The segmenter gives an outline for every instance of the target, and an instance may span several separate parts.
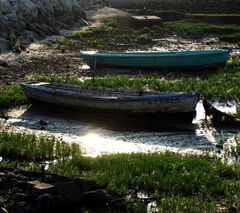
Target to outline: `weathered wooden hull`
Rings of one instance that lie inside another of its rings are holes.
[[[113,113],[142,114],[173,114],[194,114],[196,105],[199,97],[199,92],[181,93],[173,93],[153,92],[133,90],[114,89],[94,87],[86,87],[55,83],[26,82],[21,84],[24,92],[29,99],[43,102],[60,106],[73,108],[81,110],[109,112]]]
[[[150,68],[173,69],[182,69],[205,68],[218,68],[224,66],[229,57],[230,50],[224,49],[219,50],[213,50],[191,51],[167,52],[103,52],[83,51],[79,54],[90,67],[125,67],[132,68],[130,67],[139,68],[137,67],[146,68]]]

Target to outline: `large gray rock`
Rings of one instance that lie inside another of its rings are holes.
[[[81,17],[85,17],[85,13],[84,9],[92,4],[92,0],[0,0],[0,29],[1,39],[5,39],[0,44],[0,52],[8,50],[10,46],[7,42],[13,43],[18,40],[23,41],[26,43],[38,39],[47,35],[54,34],[58,33],[58,31],[66,26],[72,25],[76,22],[80,20]]]
[[[1,0],[0,3],[1,7],[0,5],[0,14],[7,14],[9,11],[11,7],[10,2],[7,0]]]
[[[12,47],[10,42],[5,39],[1,38],[0,39],[0,52],[7,51],[5,50],[10,50]]]

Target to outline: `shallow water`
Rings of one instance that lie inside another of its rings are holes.
[[[154,152],[171,151],[175,152],[200,154],[206,151],[214,152],[219,152],[215,145],[223,138],[228,138],[239,132],[237,128],[226,128],[228,127],[215,128],[210,126],[202,125],[201,121],[205,116],[201,101],[197,106],[197,115],[192,124],[180,123],[175,123],[162,121],[151,123],[151,121],[143,120],[140,118],[133,118],[135,119],[110,117],[103,114],[95,114],[77,113],[50,107],[45,105],[39,107],[25,106],[16,107],[11,109],[7,112],[9,119],[0,119],[1,128],[11,131],[32,133],[44,135],[52,135],[65,141],[79,143],[83,150],[85,155],[93,157],[104,153],[120,153],[143,152]],[[217,107],[219,106],[226,111],[234,112],[237,103],[233,101],[223,103],[216,100],[211,102]]]

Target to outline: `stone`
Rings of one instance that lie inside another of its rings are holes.
[[[0,60],[0,67],[7,67],[8,65],[6,61]]]
[[[100,187],[96,182],[89,180],[81,180],[81,188],[83,192],[93,191],[99,189]]]
[[[14,194],[19,192],[19,187],[13,187],[9,189],[9,193],[13,195]]]
[[[0,3],[1,5],[0,10],[0,14],[7,14],[9,11],[11,6],[8,0],[1,0]]]
[[[91,205],[91,207],[95,208],[101,206],[103,206],[110,202],[111,198],[107,190],[94,190],[96,191],[92,191],[86,192],[84,194],[84,200],[85,204],[90,205]]]
[[[37,209],[42,211],[43,212],[48,212],[46,211],[47,209],[48,203],[51,196],[51,195],[47,193],[43,193],[45,194],[39,196],[36,200],[36,205]]]
[[[26,213],[26,202],[22,201],[20,202],[13,202],[9,207],[9,212],[14,213]]]
[[[35,193],[41,194],[48,193],[55,193],[56,191],[55,187],[54,186],[54,185],[38,181],[39,180],[34,180],[36,181],[29,181],[28,183],[31,188],[32,188],[34,194]]]
[[[16,193],[12,196],[12,199],[20,201],[27,201],[31,198],[30,197],[29,195],[24,193],[18,193],[20,192]]]
[[[69,205],[71,204],[65,200],[62,196],[56,195],[46,194],[42,194],[44,195],[40,195],[36,200],[36,205],[38,212],[59,213],[57,212],[71,212],[73,206]]]
[[[43,120],[39,120],[39,125],[47,125],[49,123],[47,121]]]
[[[21,42],[21,44],[26,45],[28,45],[33,42],[41,38],[38,36],[39,35],[31,31],[25,30],[21,33],[21,37],[20,35],[19,39]]]
[[[75,182],[59,182],[55,184],[55,188],[56,187],[58,193],[63,196],[64,199],[67,199],[74,203],[79,203],[83,201],[83,193],[80,189],[79,185]]]
[[[2,38],[0,38],[0,52],[3,52],[11,49],[11,43],[8,41]]]
[[[26,181],[20,180],[16,182],[16,186],[25,191],[27,189],[28,185],[28,183]]]

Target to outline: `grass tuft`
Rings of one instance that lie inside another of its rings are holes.
[[[188,212],[199,212],[198,209],[204,209],[209,212],[215,212],[219,205],[228,206],[238,203],[240,184],[239,180],[240,176],[240,166],[231,167],[223,164],[217,159],[206,156],[197,157],[195,156],[182,156],[177,154],[167,153],[157,154],[159,153],[146,154],[138,153],[136,154],[128,154],[106,155],[95,158],[87,158],[81,157],[63,161],[58,161],[58,163],[50,167],[50,171],[59,174],[75,176],[79,176],[96,181],[101,185],[108,188],[111,192],[126,196],[130,192],[145,192],[149,194],[150,198],[157,201],[157,208],[165,211],[173,209],[178,210],[185,210]],[[196,206],[192,205],[196,202]]]
[[[12,85],[4,88],[0,88],[0,109],[6,108],[11,106],[23,104],[28,102],[28,101],[21,88],[19,85]]]
[[[4,157],[12,159],[29,160],[46,160],[66,157],[71,156],[79,155],[81,154],[79,146],[76,144],[68,144],[60,140],[55,139],[54,137],[50,137],[42,136],[38,137],[32,134],[12,133],[1,131],[0,134],[0,155],[4,156]]]
[[[52,81],[82,85],[91,86],[95,86],[108,87],[112,88],[117,87],[129,89],[150,90],[167,91],[172,92],[183,91],[190,92],[188,91],[200,90],[201,94],[206,97],[210,97],[214,96],[224,98],[240,98],[240,92],[239,88],[240,82],[240,57],[235,57],[225,68],[214,73],[208,75],[201,78],[191,79],[176,76],[173,74],[172,78],[168,79],[162,74],[155,75],[151,74],[143,76],[135,76],[130,78],[129,76],[114,76],[96,77],[94,82],[90,79],[86,80],[83,82],[75,78],[63,77],[57,77],[53,76],[49,77],[40,77],[36,80],[47,81]]]

